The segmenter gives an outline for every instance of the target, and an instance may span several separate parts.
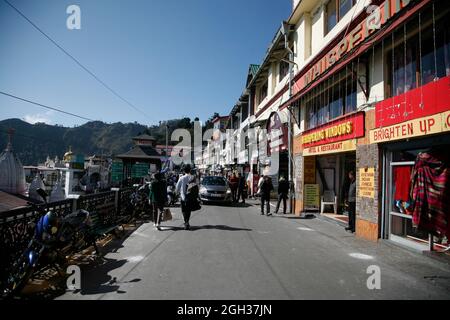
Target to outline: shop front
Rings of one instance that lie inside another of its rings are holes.
[[[355,172],[356,168],[356,157],[357,139],[365,135],[365,112],[355,112],[338,118],[326,124],[304,132],[301,137],[301,151],[303,158],[303,211],[308,212],[315,211],[334,219],[345,222],[347,221],[345,202],[347,195],[350,183],[348,176],[349,172]]]
[[[376,128],[370,131],[370,142],[378,145],[382,153],[382,187],[382,237],[415,249],[423,251],[433,250],[440,251],[449,250],[450,222],[450,107],[448,103],[450,96],[450,76],[445,76],[430,83],[384,101],[376,105]],[[400,112],[403,108],[407,108],[407,112]]]

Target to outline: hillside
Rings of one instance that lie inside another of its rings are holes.
[[[44,162],[47,156],[54,158],[56,155],[61,158],[71,145],[73,152],[88,155],[98,154],[113,155],[128,151],[132,146],[132,142],[131,138],[141,133],[146,132],[154,136],[159,144],[165,144],[166,122],[169,127],[169,136],[171,131],[176,128],[181,128],[192,129],[192,121],[188,118],[171,120],[149,127],[136,123],[117,123],[109,124],[97,121],[93,122],[89,122],[80,126],[71,128],[67,127],[49,125],[41,123],[30,124],[19,119],[9,119],[0,121],[0,151],[4,150],[7,142],[7,135],[6,133],[9,128],[14,128],[16,132],[13,139],[13,146],[16,153],[24,165],[35,165],[38,163]]]

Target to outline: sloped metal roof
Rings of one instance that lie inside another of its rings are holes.
[[[156,140],[155,137],[151,136],[147,134],[143,134],[132,138],[134,140]]]
[[[116,156],[117,158],[128,159],[159,159],[162,157],[161,156],[153,147],[149,146],[134,146],[131,150],[123,154],[118,155]]]

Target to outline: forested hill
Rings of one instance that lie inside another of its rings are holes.
[[[148,133],[156,138],[158,144],[165,144],[166,130],[166,123],[169,127],[169,139],[171,131],[177,128],[193,129],[193,122],[188,118],[182,118],[161,122],[157,125],[149,126],[142,125],[136,122],[132,123],[123,123],[119,122],[110,124],[98,121],[91,122],[75,127],[64,127],[56,125],[50,125],[42,123],[31,124],[19,119],[9,119],[0,121],[0,152],[5,149],[7,142],[7,132],[9,128],[14,128],[16,131],[13,138],[13,147],[15,152],[24,165],[34,165],[44,162],[48,155],[53,158],[57,155],[60,159],[71,145],[73,153],[88,155],[114,155],[128,151],[132,146],[132,142],[131,138],[141,133]]]

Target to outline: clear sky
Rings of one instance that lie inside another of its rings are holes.
[[[149,118],[134,110],[112,94],[66,56],[4,2],[0,0],[0,90],[31,100],[105,122],[137,122],[149,125],[164,120],[186,116],[193,118],[197,116],[204,121],[215,112],[227,115],[244,89],[249,63],[261,63],[267,49],[283,19],[287,19],[291,11],[291,0],[32,0],[8,0],[70,53],[131,103],[148,114]],[[0,119],[19,118],[31,122],[38,121],[69,126],[83,124],[83,120],[60,114],[0,95]],[[81,7],[81,30],[69,30],[66,26],[66,7],[75,3]]]

